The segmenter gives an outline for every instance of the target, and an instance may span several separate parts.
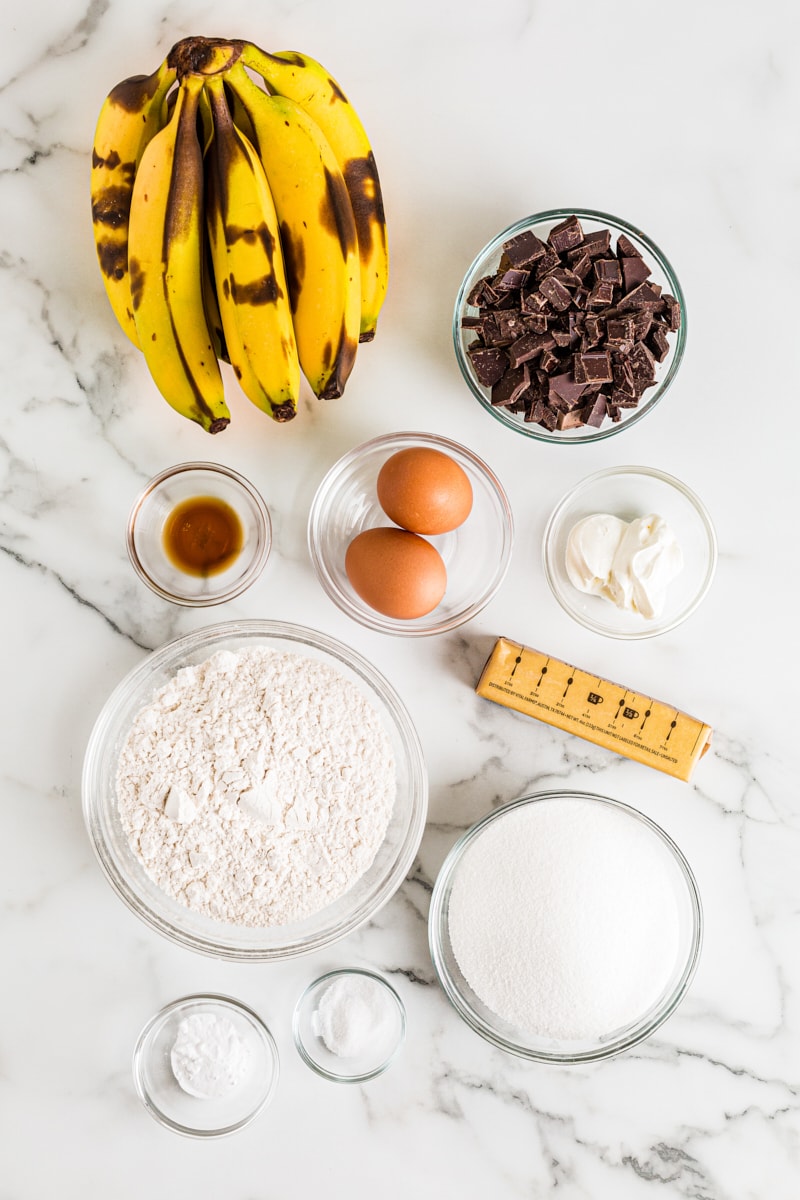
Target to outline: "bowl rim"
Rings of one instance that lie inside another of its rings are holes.
[[[589,208],[559,208],[542,211],[517,220],[492,238],[476,255],[465,274],[457,294],[453,316],[452,333],[456,360],[463,377],[473,395],[490,415],[502,425],[522,435],[550,445],[580,445],[596,443],[617,434],[639,422],[659,403],[673,382],[683,359],[687,333],[687,315],[685,297],[678,277],[669,260],[657,244],[643,231],[628,221],[603,211]],[[482,260],[499,250],[503,242],[525,229],[574,216],[580,219],[605,223],[617,230],[634,237],[646,247],[669,282],[672,292],[681,305],[681,323],[676,335],[667,372],[649,397],[619,423],[611,423],[590,433],[570,431],[548,431],[535,424],[512,420],[508,413],[490,404],[468,367],[461,342],[461,318],[467,309],[466,298],[472,282],[472,278]]]
[[[123,676],[109,694],[96,719],[84,753],[81,784],[82,813],[94,854],[113,891],[144,924],[174,943],[213,958],[231,961],[268,962],[294,958],[331,946],[373,918],[394,895],[412,867],[424,831],[428,804],[428,777],[420,739],[406,706],[392,684],[363,656],[339,640],[307,627],[282,621],[245,619],[217,623],[177,637],[151,652]],[[362,906],[339,924],[308,939],[296,939],[277,947],[236,945],[180,927],[142,901],[107,846],[99,817],[96,778],[99,772],[109,728],[119,706],[135,694],[154,672],[187,653],[214,652],[212,647],[226,640],[251,638],[268,640],[275,638],[296,643],[301,654],[304,647],[319,650],[360,677],[388,713],[394,725],[394,734],[404,749],[409,777],[408,821],[393,866],[376,890],[372,905]]]
[[[382,1075],[394,1061],[403,1046],[407,1030],[407,1017],[405,1004],[394,986],[378,972],[367,968],[345,966],[332,969],[315,978],[304,989],[296,1001],[292,1016],[292,1034],[295,1047],[302,1061],[318,1075],[333,1082],[349,1084],[364,1082]],[[362,976],[377,981],[390,996],[399,1018],[400,1026],[398,1038],[390,1054],[372,1069],[354,1074],[330,1071],[317,1062],[307,1049],[300,1032],[300,1021],[303,1008],[316,990],[332,979],[354,975]]]
[[[696,493],[678,478],[654,466],[630,464],[601,469],[581,479],[563,494],[549,515],[542,538],[541,553],[543,572],[553,595],[565,613],[587,630],[621,641],[645,640],[674,630],[693,614],[707,594],[715,577],[718,560],[718,543],[716,531],[708,509]],[[553,537],[566,508],[582,492],[605,478],[643,475],[657,480],[678,491],[690,504],[699,518],[707,539],[708,557],[704,579],[692,601],[665,624],[656,622],[655,627],[645,624],[639,629],[628,631],[611,630],[600,621],[592,620],[572,607],[558,589],[551,566]]]
[[[402,637],[425,637],[447,632],[464,624],[483,610],[498,592],[509,570],[514,545],[514,516],[506,491],[496,474],[480,456],[463,444],[445,436],[429,432],[400,430],[374,437],[352,448],[333,463],[318,485],[309,512],[307,527],[307,544],[315,574],[325,593],[342,612],[363,626],[377,632]],[[429,626],[420,625],[426,618],[419,618],[417,622],[400,622],[376,612],[371,613],[352,602],[337,586],[329,570],[319,543],[319,530],[322,526],[324,509],[331,491],[352,464],[365,453],[370,453],[408,441],[463,456],[488,485],[501,513],[504,535],[496,573],[491,584],[479,598],[460,612]]]
[[[150,1017],[139,1033],[132,1054],[132,1071],[136,1093],[147,1111],[159,1124],[181,1135],[202,1140],[226,1137],[246,1127],[254,1121],[273,1099],[280,1075],[280,1058],[274,1037],[263,1019],[251,1008],[240,1000],[223,993],[205,992],[184,995],[165,1005]],[[156,1027],[163,1025],[175,1011],[201,1004],[210,1004],[233,1010],[243,1016],[255,1030],[271,1061],[271,1072],[268,1085],[255,1107],[241,1119],[226,1126],[205,1130],[186,1125],[169,1117],[155,1102],[144,1085],[142,1070],[145,1047]]]
[[[556,1065],[576,1065],[609,1059],[629,1050],[649,1037],[673,1014],[688,990],[698,965],[704,934],[703,910],[695,877],[682,851],[661,826],[637,809],[621,801],[597,793],[562,789],[527,794],[491,810],[461,834],[448,853],[434,883],[429,912],[428,927],[429,948],[435,972],[448,1000],[469,1028],[499,1049],[532,1061]],[[578,1052],[560,1052],[542,1049],[537,1050],[506,1038],[476,1012],[462,994],[446,966],[441,936],[448,921],[445,902],[449,897],[455,871],[465,850],[487,826],[513,810],[546,800],[590,800],[601,803],[634,818],[654,833],[674,859],[685,882],[691,910],[692,928],[684,968],[670,996],[648,1022],[635,1032],[611,1042]]]
[[[131,565],[138,576],[156,595],[172,603],[189,608],[204,608],[219,605],[237,597],[250,587],[261,574],[270,556],[272,545],[272,525],[269,510],[261,494],[247,478],[233,468],[209,461],[195,460],[175,464],[164,469],[150,479],[134,500],[126,523],[126,548]],[[137,550],[135,536],[137,521],[145,504],[159,487],[168,480],[197,471],[201,471],[225,477],[241,489],[253,504],[261,538],[261,547],[243,575],[225,591],[202,597],[192,597],[180,594],[162,586],[146,569]]]

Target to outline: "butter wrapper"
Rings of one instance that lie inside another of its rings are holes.
[[[710,726],[674,707],[645,694],[605,679],[539,651],[500,637],[487,661],[475,690],[478,695],[687,782],[697,762],[708,749],[712,734]]]

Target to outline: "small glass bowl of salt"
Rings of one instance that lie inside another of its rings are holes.
[[[233,998],[211,993],[186,996],[169,1004],[151,1018],[140,1033],[132,1058],[135,1088],[147,1111],[160,1123],[175,1132],[195,1138],[218,1138],[247,1127],[272,1099],[278,1079],[279,1063],[276,1045],[270,1031],[253,1010]]]
[[[296,1047],[303,1061],[320,1076],[334,1082],[351,1083],[363,1082],[382,1074],[395,1058],[405,1037],[406,1019],[403,1002],[393,987],[378,974],[359,968],[343,968],[329,972],[313,981],[299,998],[293,1015],[293,1034]]]

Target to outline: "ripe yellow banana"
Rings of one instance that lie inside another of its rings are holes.
[[[245,395],[277,421],[286,421],[295,416],[300,384],[300,369],[279,234],[278,221],[262,164],[252,143],[234,126],[221,77],[209,77],[206,82],[214,118],[214,136],[207,155],[208,215],[209,240],[223,329],[230,360]]]
[[[213,434],[228,426],[230,415],[224,399],[222,380],[206,318],[203,297],[204,220],[203,209],[203,158],[197,131],[198,105],[203,79],[190,74],[182,80],[176,105],[168,125],[153,137],[144,152],[134,183],[129,226],[129,264],[134,315],[139,341],[155,383],[171,406]]]
[[[240,61],[261,75],[270,91],[293,100],[303,108],[322,131],[340,166],[350,197],[356,224],[361,273],[361,341],[372,340],[388,283],[388,250],[384,209],[376,165],[369,141],[357,113],[339,86],[322,65],[309,57],[296,52],[267,53],[250,42],[242,45]]]
[[[95,132],[92,156],[91,199],[95,243],[103,280],[110,303],[120,325],[133,344],[139,346],[133,313],[128,265],[128,224],[135,175],[145,148],[167,119],[166,95],[177,74],[166,59],[152,75],[131,77],[117,84],[108,95],[101,109]]]
[[[226,82],[250,120],[278,217],[300,366],[314,393],[323,400],[341,396],[356,359],[361,317],[360,278],[356,228],[352,207],[338,163],[320,129],[294,101],[277,95],[271,96],[251,80],[240,63],[230,69]]]

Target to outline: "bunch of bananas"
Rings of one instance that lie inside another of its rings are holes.
[[[363,126],[338,84],[319,63],[297,52],[267,53],[250,42],[192,37],[177,43],[155,73],[123,80],[110,92],[99,115],[92,157],[91,202],[96,248],[107,295],[122,329],[143,354],[158,389],[172,407],[213,434],[226,427],[230,419],[219,361],[229,362],[248,399],[279,423],[296,415],[301,372],[318,398],[340,397],[353,367],[359,342],[372,339],[387,287],[388,263],[385,218],[375,161]]]

